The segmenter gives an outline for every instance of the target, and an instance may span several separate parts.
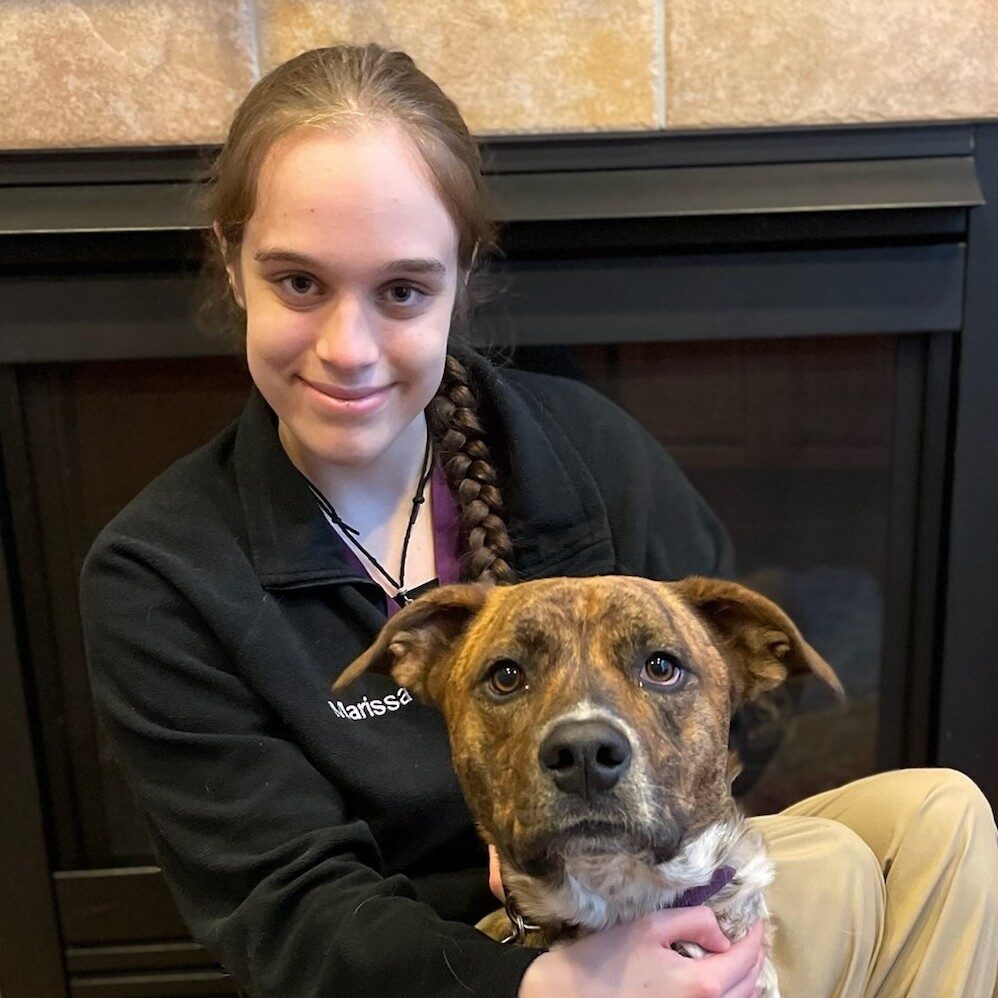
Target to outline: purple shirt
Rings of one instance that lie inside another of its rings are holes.
[[[434,550],[437,578],[440,585],[458,582],[460,577],[460,525],[458,505],[449,487],[442,466],[435,460],[431,478],[431,504]],[[362,575],[370,574],[351,547],[340,538],[348,562]],[[389,618],[401,608],[390,596],[387,600],[387,613]],[[410,584],[421,585],[428,579],[407,580]]]

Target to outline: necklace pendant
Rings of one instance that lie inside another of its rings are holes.
[[[399,590],[393,598],[401,608],[415,601],[425,593],[433,588],[437,588],[440,584],[438,578],[434,578],[409,590]]]

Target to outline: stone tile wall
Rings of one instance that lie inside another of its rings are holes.
[[[729,0],[0,0],[0,149],[194,144],[220,142],[235,106],[261,73],[303,49],[342,40],[373,41],[404,48],[458,102],[474,132],[485,133],[623,130],[998,117],[998,2],[992,0]]]

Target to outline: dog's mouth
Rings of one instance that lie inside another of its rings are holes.
[[[549,834],[549,847],[567,847],[572,846],[582,849],[607,843],[615,844],[634,837],[634,831],[623,822],[597,818],[585,818],[566,823],[552,830]]]
[[[661,861],[660,856],[666,857],[674,854],[678,839],[665,843],[660,841],[661,837],[624,820],[599,817],[587,817],[561,822],[532,836],[529,841],[513,851],[522,870],[532,876],[546,876],[560,869],[569,857],[593,857],[605,855],[629,855],[646,857],[650,860]]]

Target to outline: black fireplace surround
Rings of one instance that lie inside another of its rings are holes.
[[[483,145],[505,253],[494,269],[503,294],[480,312],[474,334],[485,342],[515,345],[514,362],[586,378],[650,425],[744,540],[741,549],[757,579],[811,609],[819,651],[838,642],[834,616],[877,663],[873,671],[835,660],[866,727],[851,727],[818,710],[797,716],[800,741],[827,742],[822,760],[848,759],[854,774],[900,766],[947,765],[967,773],[998,803],[998,268],[998,122],[486,139]],[[0,757],[4,758],[0,824],[0,993],[13,996],[223,995],[236,990],[210,954],[191,942],[176,913],[94,720],[75,609],[78,565],[99,526],[170,459],[209,436],[236,412],[248,380],[226,341],[201,334],[191,319],[203,221],[192,206],[191,190],[213,149],[163,149],[0,153]],[[751,465],[761,440],[781,440],[796,456],[776,470]],[[879,504],[876,532],[858,517],[848,532],[826,510]],[[779,803],[793,760],[778,776],[755,784],[759,807]],[[779,533],[792,551],[820,553],[766,568],[768,540]],[[836,548],[852,551],[849,569],[810,564]],[[738,423],[761,427],[751,446],[730,436]],[[800,792],[835,780],[835,766],[800,783]],[[804,393],[824,405],[809,417],[795,409]],[[800,501],[802,525],[784,523]]]

